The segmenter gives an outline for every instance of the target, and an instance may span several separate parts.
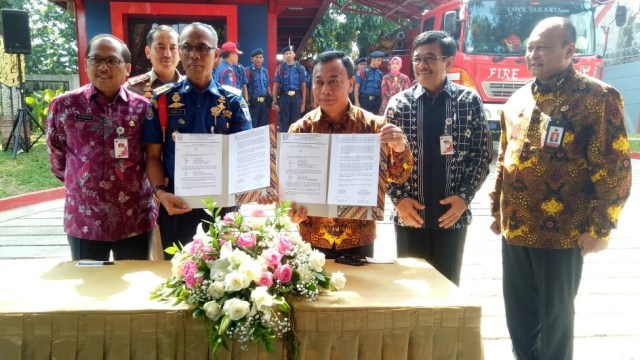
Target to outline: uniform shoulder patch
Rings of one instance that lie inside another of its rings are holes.
[[[153,95],[156,96],[167,92],[173,88],[175,83],[168,83],[153,90]]]
[[[148,81],[150,79],[150,75],[148,73],[144,73],[144,74],[139,75],[128,79],[127,84],[130,85],[134,85],[138,84],[142,82]]]
[[[221,85],[221,88],[228,92],[238,96],[241,96],[242,98],[242,92],[241,90],[231,86],[225,85]]]

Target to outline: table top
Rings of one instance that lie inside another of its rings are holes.
[[[114,265],[80,267],[74,262],[59,263],[46,260],[0,260],[0,273],[5,274],[0,284],[0,313],[92,312],[118,312],[163,311],[180,309],[165,303],[150,299],[150,294],[171,274],[170,263],[163,261],[116,261]],[[313,303],[301,301],[295,303],[296,311],[315,311],[319,310],[344,311],[355,309],[394,309],[416,307],[467,307],[480,309],[479,305],[475,304],[455,286],[422,259],[398,259],[392,264],[368,264],[359,268],[327,261],[326,268],[327,275],[338,270],[346,274],[347,280],[345,289],[339,292],[324,293]]]

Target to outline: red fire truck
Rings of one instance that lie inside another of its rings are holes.
[[[596,54],[596,11],[599,5],[604,5],[593,0],[455,0],[443,4],[423,14],[419,31],[442,30],[450,32],[458,42],[458,50],[453,67],[448,74],[449,79],[476,89],[483,99],[491,129],[495,137],[500,131],[498,109],[507,99],[531,77],[527,69],[524,56],[529,35],[534,27],[541,19],[552,16],[562,16],[570,18],[575,25],[577,30],[576,53],[574,64],[577,70],[601,79],[603,62],[601,55]],[[616,24],[621,26],[626,18],[626,7],[618,6],[616,13]],[[410,64],[409,58],[411,54],[407,54],[403,65]],[[410,50],[411,44],[407,42],[405,48]],[[610,9],[611,4],[605,6]]]

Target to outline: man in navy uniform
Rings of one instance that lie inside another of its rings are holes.
[[[149,72],[130,78],[125,85],[127,89],[145,97],[151,99],[153,90],[165,84],[179,81],[182,77],[176,68],[180,60],[178,52],[178,34],[172,27],[165,25],[160,25],[151,29],[147,35],[145,51],[146,56],[151,62],[152,68]]]
[[[375,114],[379,113],[379,111],[381,104],[381,86],[383,75],[382,71],[378,68],[381,66],[384,53],[380,51],[375,51],[370,54],[371,60],[370,65],[365,67],[363,70],[356,72],[355,80],[356,82],[354,90],[355,105]]]
[[[214,80],[223,85],[232,86],[240,90],[245,101],[249,101],[247,89],[248,79],[247,79],[244,67],[239,62],[239,55],[243,54],[238,48],[236,43],[232,42],[226,42],[221,47],[222,52],[221,54],[222,60],[220,64],[216,69],[214,75]]]
[[[355,68],[354,70],[356,74],[357,73],[363,71],[366,66],[366,58],[362,57],[358,57],[354,62]],[[354,87],[349,94],[349,98],[352,103],[355,104],[355,99],[354,95],[355,85]]]
[[[252,64],[246,68],[246,74],[249,81],[247,87],[249,99],[249,107],[254,128],[266,125],[268,125],[268,115],[272,100],[269,77],[267,69],[263,67],[264,57],[262,48],[256,48],[251,53]]]
[[[274,101],[273,109],[280,112],[278,118],[278,128],[280,132],[287,132],[291,124],[298,120],[301,114],[305,112],[306,92],[307,92],[306,81],[306,71],[295,59],[295,49],[291,44],[282,50],[283,58],[283,63],[277,67],[274,79],[273,95],[277,97],[279,101]]]
[[[217,53],[217,33],[210,25],[196,22],[184,28],[179,39],[179,52],[186,74],[186,79],[157,89],[149,107],[144,125],[143,140],[146,145],[146,173],[153,187],[153,195],[161,205],[158,221],[161,233],[163,248],[179,242],[185,244],[191,241],[202,219],[214,220],[202,209],[192,209],[180,198],[174,195],[175,147],[175,138],[181,133],[206,133],[229,134],[251,129],[251,120],[247,104],[241,96],[240,91],[230,86],[220,85],[212,79],[212,69]],[[222,208],[221,215],[234,210],[234,208]],[[171,255],[165,253],[165,259],[170,259]],[[165,177],[169,180],[165,184]]]

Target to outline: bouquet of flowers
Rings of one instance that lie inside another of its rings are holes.
[[[151,295],[154,299],[171,302],[175,305],[184,303],[193,309],[193,316],[203,318],[207,329],[210,350],[215,354],[223,347],[229,349],[228,341],[238,341],[244,349],[249,341],[263,343],[267,351],[273,351],[273,342],[276,337],[284,337],[288,356],[297,357],[297,342],[292,324],[293,316],[291,301],[295,297],[313,302],[318,296],[320,289],[341,290],[346,282],[344,274],[337,272],[328,277],[324,271],[325,257],[321,252],[314,250],[295,233],[289,230],[290,223],[287,216],[288,204],[280,204],[274,210],[275,214],[273,218],[264,217],[264,211],[247,218],[238,212],[226,214],[222,219],[218,213],[214,214],[214,222],[209,224],[209,231],[205,233],[201,227],[192,242],[183,247],[174,245],[164,251],[174,255],[172,262],[172,275]],[[210,201],[207,206],[211,214],[214,204]]]

